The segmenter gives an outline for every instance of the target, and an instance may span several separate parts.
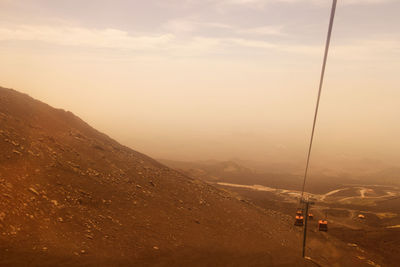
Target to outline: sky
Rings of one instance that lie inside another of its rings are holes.
[[[183,160],[225,160],[233,158],[271,162],[304,162],[309,141],[330,12],[331,0],[146,0],[83,1],[73,0],[0,0],[0,86],[16,89],[55,107],[71,111],[93,126],[127,146],[156,158]],[[400,163],[399,87],[400,51],[400,0],[339,0],[314,144],[312,163],[329,163],[359,159],[371,159],[392,164]]]

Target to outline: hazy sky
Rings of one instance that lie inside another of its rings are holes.
[[[0,0],[0,85],[16,89],[59,108],[70,110],[97,128],[130,147],[154,157],[187,160],[240,158],[244,159],[304,161],[309,139],[331,3],[327,0],[112,0],[34,0],[30,1]],[[395,163],[400,161],[400,104],[399,76],[400,62],[400,0],[339,0],[319,119],[316,133],[314,161],[329,161],[335,158],[374,158]]]

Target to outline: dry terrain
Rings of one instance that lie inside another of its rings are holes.
[[[390,175],[372,179],[372,174],[364,180],[365,184],[358,178],[347,179],[342,177],[337,179],[330,177],[330,181],[311,179],[307,187],[308,191],[306,195],[315,202],[311,209],[315,219],[310,221],[308,235],[308,255],[322,265],[349,266],[348,258],[356,259],[357,264],[369,266],[397,266],[400,259],[400,189],[395,172],[391,168]],[[271,210],[290,216],[292,223],[292,228],[300,233],[303,229],[293,225],[295,212],[299,206],[301,178],[294,175],[257,173],[234,162],[183,163],[168,161],[164,162],[194,177],[201,172],[200,178],[227,191],[236,193],[239,197],[264,209]],[[329,231],[326,233],[317,231],[317,220],[326,218],[329,222]],[[383,185],[373,184],[379,180]]]
[[[0,88],[0,266],[207,266],[314,266],[311,262],[302,260],[299,246],[300,234],[293,226],[289,216],[242,201],[236,195],[171,169],[144,155],[122,145],[94,129],[70,112],[53,108],[28,96],[10,89]]]

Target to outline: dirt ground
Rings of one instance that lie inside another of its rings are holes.
[[[357,266],[397,266],[400,261],[400,228],[387,228],[387,227],[400,224],[400,218],[399,213],[400,206],[387,205],[370,207],[353,205],[340,205],[336,203],[317,203],[310,208],[314,216],[314,220],[310,220],[307,235],[307,239],[308,255],[324,266],[349,266],[351,260]],[[289,202],[283,197],[271,192],[262,192],[243,188],[222,186],[223,189],[233,191],[245,199],[261,207],[283,213],[292,217],[293,222],[296,210],[298,205],[295,201]],[[328,233],[317,231],[317,220],[327,218],[329,222],[329,228]],[[357,190],[353,189],[351,190],[346,190],[346,194],[342,194],[338,193],[335,197],[349,197],[348,193],[352,191],[356,196]],[[292,227],[301,234],[303,229],[295,226]],[[358,214],[362,214],[366,217],[363,219],[358,218]],[[386,201],[397,203],[396,199]],[[382,208],[386,206],[390,206],[389,210]]]
[[[144,155],[120,144],[94,129],[70,112],[56,109],[10,89],[0,88],[0,266],[316,266],[311,262],[303,259],[298,245],[302,235],[292,228],[290,216],[259,208],[253,204],[242,200],[230,192],[221,190],[202,181],[190,178],[179,172],[171,169]]]

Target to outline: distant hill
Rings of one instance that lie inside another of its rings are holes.
[[[381,184],[386,185],[391,185],[400,186],[400,168],[398,167],[393,167],[389,168],[386,168],[380,171],[375,172],[364,175],[359,178],[360,180],[365,182]]]
[[[233,195],[171,169],[145,155],[119,144],[104,134],[97,131],[70,112],[53,108],[26,95],[10,89],[0,88],[0,266],[72,266],[150,266],[269,266],[274,265],[299,266],[308,264],[300,258],[300,236],[293,230],[291,218],[258,208],[247,202],[240,201]],[[229,162],[219,172],[246,174],[251,171]]]
[[[160,159],[160,162],[185,174],[191,177],[200,179],[209,182],[222,182],[247,185],[261,185],[276,188],[294,190],[301,190],[303,179],[303,175],[297,175],[283,168],[279,172],[275,168],[268,172],[268,164],[262,167],[261,163],[255,163],[247,161],[238,161],[234,160],[230,161],[197,161],[191,162],[167,160]],[[344,171],[335,172],[330,169],[311,169],[310,174],[307,180],[306,191],[319,194],[328,192],[339,188],[346,184],[370,184],[393,185],[400,185],[400,168],[382,166],[386,167],[380,171],[376,171],[372,168],[363,174],[354,174]],[[355,164],[360,169],[361,164]]]
[[[200,161],[190,162],[169,160],[163,159],[158,160],[168,166],[175,169],[185,173],[189,176],[194,177],[201,179],[205,181],[221,181],[225,178],[233,179],[237,177],[243,180],[247,177],[251,177],[255,175],[255,172],[251,169],[243,166],[233,161],[216,161],[212,160],[208,161]]]

